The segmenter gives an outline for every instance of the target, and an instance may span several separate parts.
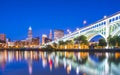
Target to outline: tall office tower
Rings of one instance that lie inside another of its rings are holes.
[[[49,39],[52,40],[52,30],[50,30]]]
[[[46,43],[46,41],[45,41],[47,37],[47,35],[43,34],[42,37],[42,45]]]
[[[32,38],[32,30],[31,25],[28,30],[28,37],[29,39]]]
[[[56,40],[63,37],[64,35],[64,31],[62,30],[54,30],[54,40]]]
[[[6,42],[6,35],[4,34],[0,34],[0,41],[2,42]]]
[[[28,39],[29,45],[32,41],[32,30],[31,25],[28,30]]]

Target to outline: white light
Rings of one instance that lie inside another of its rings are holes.
[[[70,30],[69,35],[71,32]]]
[[[71,30],[67,29],[67,33],[68,32]]]
[[[76,30],[79,30],[79,28],[76,28]]]
[[[105,14],[104,19],[108,17],[106,16]]]
[[[76,70],[76,74],[79,75],[79,68],[77,66]]]
[[[86,24],[88,22],[85,20],[84,19],[83,24]]]
[[[32,30],[31,26],[29,26],[29,30]]]
[[[67,28],[67,32],[70,34],[72,32],[68,29]]]

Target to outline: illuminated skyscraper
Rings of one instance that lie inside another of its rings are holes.
[[[53,40],[52,39],[52,30],[50,30],[49,39]]]
[[[54,30],[54,40],[56,40],[63,37],[64,35],[64,31],[62,30]]]
[[[30,45],[32,41],[32,30],[31,25],[28,30],[28,41]]]
[[[28,38],[31,39],[32,37],[32,30],[31,25],[28,30]]]

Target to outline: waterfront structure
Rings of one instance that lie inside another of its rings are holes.
[[[44,45],[46,43],[45,40],[47,37],[46,33],[45,35],[44,33],[42,36],[42,45]]]
[[[0,41],[1,43],[5,43],[6,41],[6,35],[4,34],[0,34]]]
[[[45,43],[51,42],[52,40],[48,38],[45,38]]]
[[[62,30],[56,29],[58,30],[54,30],[54,40],[56,40],[62,38],[64,35],[64,31]]]
[[[14,45],[18,47],[28,47],[29,46],[29,42],[26,40],[18,40],[14,42]]]
[[[39,45],[39,37],[35,37],[34,39],[33,37],[30,44],[28,40],[18,40],[14,42],[14,45],[14,46],[19,47],[27,47],[25,48],[30,47],[34,47]],[[11,43],[13,46],[13,43],[10,42],[8,45],[9,46],[11,46]]]
[[[15,46],[15,42],[7,42],[7,46],[10,47],[11,47]]]
[[[53,41],[46,44],[46,45],[51,44],[55,42],[58,43],[58,41],[64,40],[62,41],[71,40],[81,35],[85,35],[86,36],[88,41],[89,41],[96,36],[98,35],[102,36],[107,42],[107,39],[109,35],[113,36],[116,35],[120,36],[120,12],[118,12],[110,16],[106,17],[103,18],[103,19],[96,21],[96,22],[89,25],[85,27],[81,28],[80,29],[73,32],[69,34],[65,35],[65,36]]]
[[[32,45],[37,46],[35,45],[39,45],[39,41],[40,43],[39,38],[40,37],[34,37],[36,38],[32,38]]]

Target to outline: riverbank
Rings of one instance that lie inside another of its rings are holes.
[[[0,51],[6,51],[4,50],[11,51],[57,51],[66,52],[64,51],[71,52],[120,52],[120,49],[49,49],[45,48],[47,49],[34,48],[0,48]]]

